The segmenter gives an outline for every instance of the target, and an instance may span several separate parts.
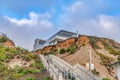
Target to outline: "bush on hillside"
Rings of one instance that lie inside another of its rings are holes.
[[[48,76],[46,76],[41,79],[43,80],[50,80],[50,77]]]
[[[100,39],[97,38],[89,37],[90,42],[93,48],[98,49],[102,49],[97,45],[97,41]]]
[[[120,60],[120,54],[117,59],[119,62]]]
[[[1,37],[0,39],[0,43],[3,43],[7,41],[7,38],[5,37]]]
[[[63,48],[62,48],[59,50],[59,54],[61,54],[65,53],[65,49]]]
[[[52,50],[48,53],[50,54],[54,54],[55,52],[56,51]]]
[[[27,54],[26,56],[22,56],[22,59],[26,61],[31,61],[31,56],[30,58]]]
[[[4,52],[0,51],[0,61],[2,61],[6,60],[7,57],[6,56]]]
[[[111,54],[116,55],[120,55],[120,51],[117,50],[108,45],[105,46],[105,47],[109,52]]]
[[[74,46],[69,46],[66,51],[67,52],[69,52],[71,54],[75,53],[75,51],[76,47]]]
[[[97,51],[97,53],[101,58],[102,61],[101,64],[107,66],[112,62],[115,60],[111,57],[105,55],[101,53],[98,53]]]
[[[44,52],[44,54],[45,56],[49,55],[49,52]]]
[[[36,78],[26,78],[28,79],[24,79],[27,80],[36,80]]]
[[[99,72],[95,69],[91,71],[93,72],[92,73],[96,75],[99,75]]]
[[[75,76],[74,78],[73,75],[71,80],[75,80]]]
[[[104,78],[101,80],[111,80],[108,78]]]

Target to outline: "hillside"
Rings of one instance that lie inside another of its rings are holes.
[[[33,54],[27,50],[24,49],[20,47],[15,47],[15,45],[13,41],[8,38],[4,35],[0,35],[0,80],[35,80],[39,78],[42,80],[45,78],[49,78],[49,75],[45,72],[43,72],[44,68],[41,61],[40,62],[40,58],[36,55]],[[40,76],[41,74],[41,78]]]
[[[7,47],[14,48],[15,46],[14,42],[7,37],[3,32],[0,36],[0,45],[5,46],[3,47]]]
[[[93,51],[92,52],[92,64],[93,62],[95,69],[91,71],[98,76],[102,77],[103,78],[109,78],[111,80],[117,80],[116,71],[117,70],[115,70],[109,66],[108,65],[116,61],[120,60],[120,44],[115,41],[111,39],[98,37],[82,35],[81,34],[78,38],[74,38],[74,37],[58,43],[55,45],[47,46],[40,50],[38,50],[35,52],[33,53],[40,53],[45,55],[52,54],[53,54],[59,57],[67,62],[72,65],[76,65],[74,64],[78,63],[83,66],[86,67],[86,63],[89,63],[89,50]]]

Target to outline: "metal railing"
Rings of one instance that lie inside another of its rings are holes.
[[[102,78],[98,77],[91,72],[86,70],[83,66],[81,66],[78,64],[77,64],[73,67],[69,64],[63,60],[59,58],[56,56],[52,55],[48,55],[45,60],[45,57],[41,55],[42,58],[40,59],[44,59],[42,61],[44,65],[48,67],[52,70],[52,74],[56,74],[53,76],[56,76],[58,79],[59,75],[56,75],[60,73],[58,72],[62,73],[64,79],[66,80],[70,80],[69,77],[69,76],[74,77],[75,80],[102,80]],[[50,67],[49,65],[54,65]],[[57,69],[59,70],[56,70]]]

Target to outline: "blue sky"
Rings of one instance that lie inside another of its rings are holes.
[[[119,34],[120,28],[120,0],[0,0],[0,32],[6,33],[16,44],[18,46],[20,46],[30,50],[32,50],[33,45],[36,38],[46,39],[48,38],[58,31],[62,29],[75,32],[78,30],[80,34],[93,35],[93,36],[96,35],[97,36],[110,38],[120,42],[120,32]]]

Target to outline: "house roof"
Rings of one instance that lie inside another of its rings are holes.
[[[63,30],[61,30],[48,39],[49,40],[53,38],[53,37],[57,35],[60,36],[64,36],[69,38],[70,37],[75,34],[77,34],[69,31]]]
[[[46,40],[40,39],[36,39],[37,42],[38,40],[40,44],[42,44],[46,42]]]

